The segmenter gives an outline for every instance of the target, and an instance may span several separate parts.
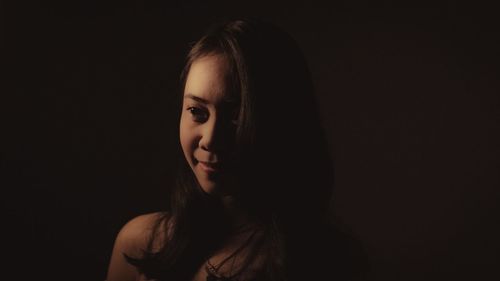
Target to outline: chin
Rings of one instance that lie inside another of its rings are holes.
[[[213,195],[221,193],[222,189],[220,181],[220,179],[213,178],[204,174],[200,175],[199,174],[195,176],[202,190],[203,191],[208,194]]]
[[[205,193],[209,194],[213,194],[217,193],[217,186],[215,184],[211,183],[207,183],[199,182],[201,188]]]
[[[203,181],[198,180],[198,182],[202,191],[206,193],[206,194],[213,195],[217,196],[225,194],[225,190],[224,189],[221,185],[222,184],[211,181],[207,180],[201,180]]]
[[[196,178],[196,179],[199,185],[202,190],[203,191],[208,194],[212,194],[216,192],[217,192],[218,186],[218,185],[216,182],[212,181],[207,177],[202,176],[204,175],[198,175],[197,173]]]

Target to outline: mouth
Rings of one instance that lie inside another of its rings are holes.
[[[203,171],[207,172],[208,173],[213,173],[218,172],[221,170],[221,166],[220,162],[209,162],[201,161],[197,160],[199,165]]]

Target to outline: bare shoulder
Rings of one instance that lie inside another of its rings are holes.
[[[141,254],[147,248],[149,241],[151,237],[155,231],[160,231],[162,227],[158,227],[159,220],[166,214],[157,212],[159,213],[153,213],[141,215],[134,218],[127,222],[122,228],[118,234],[115,242],[127,255],[136,256]]]
[[[152,213],[141,215],[134,218],[127,222],[121,229],[116,237],[109,265],[107,277],[107,281],[131,281],[140,280],[140,274],[136,268],[127,262],[125,255],[134,258],[141,258],[148,246],[152,237],[156,237],[152,244],[153,250],[161,245],[160,241],[162,241],[164,236],[160,233],[164,229],[161,224],[168,220],[168,215],[164,213]]]

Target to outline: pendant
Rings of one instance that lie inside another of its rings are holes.
[[[211,273],[208,273],[206,280],[207,281],[231,281],[231,279],[229,278],[224,277],[220,277],[216,276]]]
[[[206,280],[207,281],[217,281],[217,277],[209,273],[208,274]]]

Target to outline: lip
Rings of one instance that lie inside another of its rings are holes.
[[[208,173],[212,173],[220,171],[220,163],[218,162],[210,162],[198,161],[198,163],[203,171],[207,172]]]

